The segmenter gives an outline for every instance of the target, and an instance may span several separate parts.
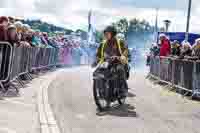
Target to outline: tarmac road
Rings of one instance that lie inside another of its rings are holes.
[[[199,102],[189,100],[173,92],[169,92],[169,91],[159,86],[152,83],[147,79],[145,79],[145,72],[140,71],[132,75],[129,81],[129,85],[130,89],[129,96],[127,100],[126,105],[114,107],[102,116],[97,115],[92,93],[92,70],[88,67],[78,67],[70,70],[67,69],[56,78],[50,85],[48,89],[49,97],[49,101],[54,112],[57,120],[58,125],[63,133],[200,133],[200,106]]]

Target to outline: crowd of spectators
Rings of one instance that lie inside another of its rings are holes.
[[[9,42],[12,46],[19,47],[25,47],[29,48],[31,47],[50,48],[69,48],[68,52],[70,52],[74,54],[72,56],[77,59],[77,56],[79,60],[83,54],[86,54],[88,58],[89,57],[95,57],[94,54],[95,53],[98,46],[98,44],[88,44],[87,41],[80,40],[80,38],[72,37],[67,36],[63,34],[56,34],[53,36],[49,36],[49,33],[43,32],[37,29],[35,30],[32,29],[31,26],[22,23],[22,22],[11,17],[1,16],[0,19],[0,42],[4,41]]]
[[[152,44],[152,47],[150,49],[150,55],[157,56],[168,56],[180,58],[183,59],[181,58],[200,59],[200,38],[195,40],[195,44],[192,45],[187,41],[180,42],[176,40],[172,42],[170,40],[165,34],[160,34],[159,39],[159,43],[157,44]]]
[[[40,30],[36,29],[32,29],[31,26],[22,23],[22,21],[12,18],[13,17],[0,16],[0,43],[9,42],[13,48],[19,49],[22,48],[39,48],[43,49],[48,48],[56,49],[55,52],[51,52],[56,55],[55,56],[57,60],[56,60],[59,65],[74,65],[89,64],[93,63],[93,59],[96,57],[95,55],[98,44],[96,43],[89,43],[85,40],[82,40],[80,36],[78,34],[74,34],[66,35],[62,32],[51,33],[41,32]],[[10,74],[9,65],[13,65],[12,60],[10,60],[11,53],[11,49],[7,48],[7,46],[2,44],[1,46],[0,44],[0,60],[1,64],[0,65],[0,80],[5,79],[7,80],[3,82],[3,86],[7,88],[9,87],[9,83],[10,79],[6,77]],[[25,56],[20,58],[20,62],[27,64],[26,60],[24,60]],[[24,68],[19,68],[21,72]]]
[[[200,59],[200,38],[196,39],[194,44],[192,45],[191,46],[190,42],[184,40],[183,42],[180,42],[176,40],[172,41],[169,38],[169,37],[164,34],[160,34],[159,37],[159,43],[153,43],[150,49],[150,54],[148,54],[147,59],[147,65],[150,65],[150,57],[153,56],[158,56],[171,57],[181,59],[198,60]]]

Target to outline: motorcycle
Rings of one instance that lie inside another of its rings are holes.
[[[126,79],[126,74],[124,66],[120,62],[120,57],[118,56],[113,56],[109,58],[107,58],[105,62],[97,66],[97,67],[93,74],[93,94],[95,102],[95,103],[100,111],[101,111],[110,106],[110,104],[116,102],[117,100],[120,105],[124,104],[128,93],[128,87]]]

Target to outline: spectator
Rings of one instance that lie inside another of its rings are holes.
[[[14,24],[16,27],[17,32],[18,36],[18,37],[21,41],[22,35],[22,28],[23,24],[19,21],[15,22]]]
[[[24,39],[26,40],[24,41],[27,41],[32,48],[33,46],[32,41],[34,33],[34,30],[30,29],[29,30]]]
[[[41,33],[40,37],[41,39],[42,44],[46,45],[44,46],[47,47],[48,47],[48,43],[45,37],[45,35],[48,33]]]
[[[23,32],[22,31],[22,28],[23,24],[19,21],[18,21],[13,24],[16,26],[18,34],[19,33]]]
[[[23,24],[22,27],[22,31],[23,33],[27,33],[27,32],[30,28],[31,27],[27,24]]]
[[[150,49],[150,54],[154,56],[158,56],[159,54],[159,50],[160,52],[159,47],[158,45],[154,43],[153,45],[152,43],[152,47]]]
[[[43,47],[42,42],[40,36],[40,34],[41,36],[40,31],[37,30],[33,36],[32,41],[33,46],[39,47]]]
[[[32,45],[31,41],[30,34],[26,33],[27,34],[23,33],[23,35],[20,41],[20,46],[27,47],[31,47],[32,46],[31,43]]]
[[[195,43],[192,48],[192,55],[198,57],[200,57],[200,38],[198,39],[196,39]]]
[[[192,52],[192,48],[189,42],[186,42],[182,44],[181,55],[182,56],[191,56]]]
[[[59,48],[57,44],[56,38],[54,37],[50,38],[49,39],[49,45],[50,45],[55,48]]]
[[[3,16],[1,17],[0,18],[0,24],[3,26],[7,27],[9,25],[9,21],[7,17]]]
[[[13,46],[20,46],[20,40],[19,40],[16,28],[14,25],[10,25],[9,27],[8,25],[7,34],[7,41]]]
[[[171,50],[170,51],[171,47],[170,46],[170,42],[168,38],[167,38],[165,34],[160,34],[159,39],[160,37],[160,46],[161,44],[160,49],[160,56],[168,56],[169,55]]]
[[[181,47],[180,43],[176,40],[172,43],[171,47],[172,47],[171,51],[172,49],[172,55],[176,56],[180,56],[181,52]]]
[[[13,25],[15,23],[15,19],[12,17],[8,17],[9,21],[9,23]]]
[[[9,22],[8,18],[4,16],[3,16],[1,17],[0,18],[0,41],[6,41],[7,39],[7,29]]]

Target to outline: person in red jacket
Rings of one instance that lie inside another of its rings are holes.
[[[167,38],[165,34],[160,34],[159,39],[160,37],[160,56],[166,56],[170,55],[171,49],[170,42],[168,38]]]
[[[8,18],[4,16],[1,16],[0,19],[0,41],[6,41],[7,39],[7,30],[9,22]]]

